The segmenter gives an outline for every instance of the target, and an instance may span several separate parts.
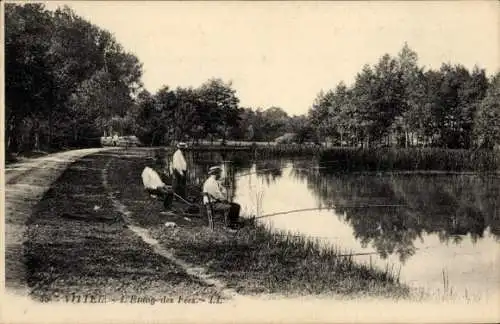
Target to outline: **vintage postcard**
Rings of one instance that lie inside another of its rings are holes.
[[[3,137],[2,141],[3,275],[1,323],[205,323],[247,323],[500,322],[500,4],[496,1],[88,1],[2,2]]]

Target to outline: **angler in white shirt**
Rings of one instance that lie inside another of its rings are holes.
[[[239,214],[241,208],[239,204],[230,202],[227,199],[226,190],[220,181],[221,177],[222,170],[220,166],[215,166],[210,168],[208,173],[209,175],[203,186],[203,190],[204,196],[203,200],[204,204],[211,203],[214,210],[228,212],[228,218],[230,222],[228,227],[235,227],[239,220]],[[210,198],[210,202],[208,199],[207,194]]]
[[[160,196],[163,200],[165,208],[170,208],[173,198],[173,193],[166,185],[161,179],[159,175],[153,169],[149,167],[145,167],[141,175],[143,183],[145,189],[148,193],[153,195]]]
[[[183,153],[183,149],[187,147],[186,143],[181,142],[177,144],[177,149],[174,154],[172,159],[172,163],[170,163],[170,172],[173,176],[173,188],[174,192],[183,198],[186,198],[187,169],[187,163],[184,157]]]

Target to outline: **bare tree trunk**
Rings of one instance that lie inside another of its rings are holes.
[[[156,137],[156,132],[154,132],[151,140],[150,147],[153,147],[154,141]]]
[[[35,130],[35,135],[34,133],[35,139],[35,151],[40,151],[39,138],[39,130],[37,130],[39,129]]]
[[[48,122],[48,147],[51,148],[52,146],[52,141],[53,133],[52,135],[53,121],[52,110],[49,111]]]
[[[15,126],[15,119],[13,116],[8,122],[7,126],[6,124],[7,148],[7,152],[11,152],[12,151],[12,147],[15,137],[15,135],[14,135],[16,127]]]
[[[77,123],[75,119],[73,122],[73,136],[74,144],[76,144],[78,139],[78,135],[77,126],[76,127]]]
[[[223,135],[222,144],[225,145],[226,141],[227,128],[229,127],[225,126],[223,130],[223,134],[221,135]]]

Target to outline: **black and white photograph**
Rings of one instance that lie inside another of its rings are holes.
[[[2,3],[2,123],[3,289],[0,321],[7,323],[136,323],[217,323],[500,322],[500,57],[500,1],[470,1],[8,1]]]

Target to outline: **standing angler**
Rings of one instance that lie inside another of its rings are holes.
[[[187,147],[186,143],[181,142],[177,144],[177,149],[174,154],[172,159],[172,163],[170,165],[170,171],[173,177],[173,191],[178,195],[184,199],[186,198],[186,193],[187,171],[187,163],[184,157],[183,153],[183,149]]]

